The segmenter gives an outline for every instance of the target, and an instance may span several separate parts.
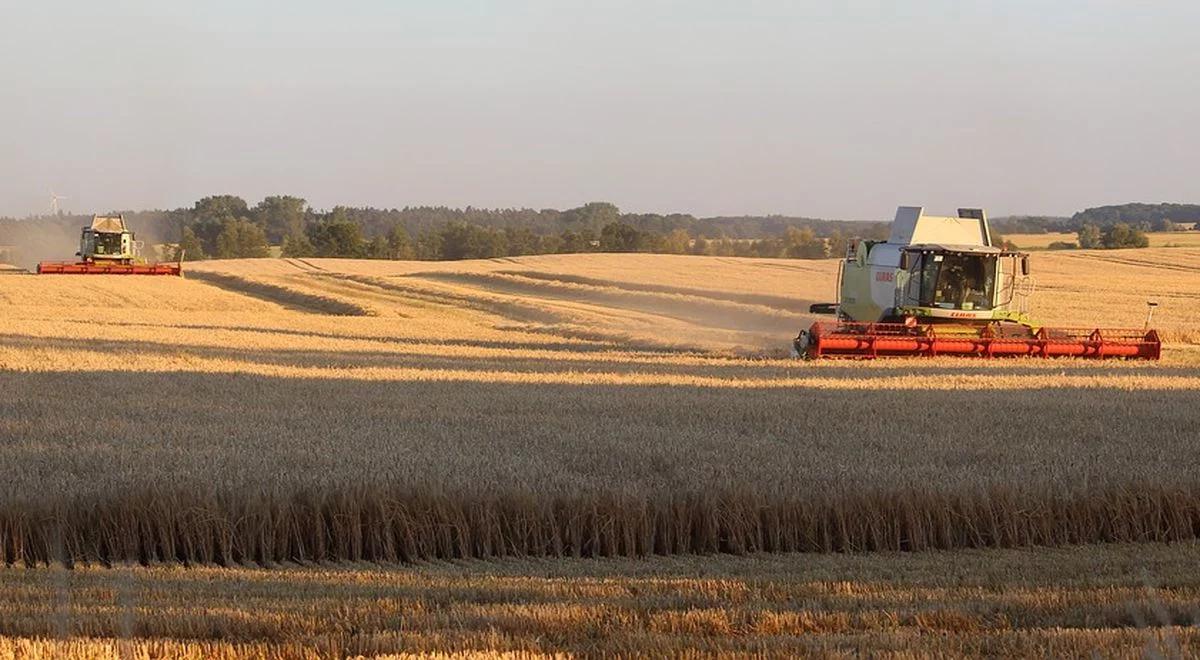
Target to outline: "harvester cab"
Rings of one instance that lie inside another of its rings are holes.
[[[93,217],[91,227],[83,227],[80,243],[80,250],[75,254],[86,262],[105,261],[126,264],[133,264],[142,245],[136,240],[134,233],[127,228],[123,215],[105,216],[98,215]]]
[[[182,275],[181,263],[146,263],[139,255],[143,243],[136,240],[134,232],[128,229],[123,215],[94,215],[91,224],[82,228],[79,251],[75,254],[81,259],[77,262],[40,262],[37,268],[38,274],[124,274],[147,275]]]
[[[994,246],[985,211],[981,209],[959,209],[957,217],[927,216],[921,207],[899,207],[887,241],[855,241],[839,265],[837,302],[811,305],[810,313],[834,313],[837,323],[815,323],[793,342],[797,353],[808,357],[958,354],[984,356],[1015,355],[1158,358],[1161,347],[1155,331],[1051,329],[1042,327],[1028,316],[1027,307],[1033,286],[1028,254]]]
[[[900,322],[910,318],[933,321],[947,319],[962,322],[1012,321],[1027,324],[1026,306],[1032,287],[1027,254],[993,247],[985,213],[978,209],[960,209],[958,218],[928,216],[918,207],[902,207],[897,214],[889,240],[885,242],[861,240],[852,243],[840,271],[838,312],[842,319]]]

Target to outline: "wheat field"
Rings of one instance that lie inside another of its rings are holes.
[[[1038,234],[1004,234],[1004,238],[1010,241],[1020,249],[1045,249],[1052,243],[1056,242],[1077,243],[1078,237],[1076,233],[1062,232],[1050,232]],[[1174,248],[1186,247],[1193,248],[1200,246],[1200,231],[1191,230],[1172,232],[1146,232],[1150,247],[1155,248],[1169,247]]]
[[[574,255],[437,263],[275,259],[198,263],[180,278],[0,275],[0,465],[0,562],[16,566],[71,565],[83,581],[123,565],[287,566],[312,562],[414,562],[506,557],[595,557],[953,549],[1163,542],[1188,557],[1200,532],[1200,416],[1199,249],[1176,248],[1035,254],[1034,315],[1048,323],[1076,327],[1141,327],[1148,299],[1159,302],[1154,321],[1168,342],[1161,363],[959,359],[804,362],[788,358],[789,339],[812,320],[806,307],[832,298],[836,262],[638,255]],[[395,652],[437,649],[588,652],[585,644],[521,644],[497,637],[493,643],[338,648]],[[100,658],[111,652],[111,626],[96,624],[72,653]],[[1020,632],[980,634],[972,643],[1039,645],[1051,640]],[[1,632],[26,645],[54,632],[31,625]],[[13,568],[0,581],[52,579],[48,568]],[[1114,649],[1139,649],[1144,637],[1114,633]],[[254,653],[314,648],[285,638]],[[200,622],[196,633],[171,635],[200,641],[224,635]],[[235,653],[217,646],[158,652]],[[649,650],[662,640],[639,628]],[[852,649],[835,640],[817,650]]]

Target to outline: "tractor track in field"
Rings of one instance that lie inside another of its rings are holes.
[[[1106,255],[1082,254],[1076,254],[1074,255],[1064,255],[1074,259],[1080,259],[1138,267],[1146,268],[1154,270],[1169,270],[1181,272],[1194,273],[1200,272],[1200,266],[1189,266],[1178,264],[1172,264],[1157,262],[1152,262],[1129,258],[1113,257]]]
[[[618,289],[629,292],[688,296],[722,302],[766,307],[785,312],[805,313],[810,301],[764,294],[723,292],[697,288],[604,279],[575,275],[559,274],[528,270],[514,271],[495,271],[495,274],[541,281],[606,289]]]
[[[371,316],[376,314],[373,310],[347,301],[301,291],[273,284],[232,275],[201,271],[189,272],[189,278],[227,291],[272,303],[299,311],[316,314],[342,316]]]

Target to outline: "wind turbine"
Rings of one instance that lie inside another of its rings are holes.
[[[67,197],[58,195],[50,188],[50,208],[51,214],[56,216],[62,214],[62,207],[59,201],[70,199]]]

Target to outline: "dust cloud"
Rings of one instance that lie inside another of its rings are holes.
[[[32,271],[40,261],[74,261],[79,247],[81,228],[90,225],[92,215],[63,215],[36,217],[21,219],[0,218],[0,264],[5,264]],[[158,212],[143,213],[125,214],[127,225],[134,231],[136,239],[142,243],[142,256],[152,260],[159,256],[156,244],[164,242],[165,226]]]
[[[87,221],[84,217],[67,216],[62,218],[40,218],[4,221],[0,226],[0,262],[33,271],[39,261],[73,261],[79,246],[80,229]]]

